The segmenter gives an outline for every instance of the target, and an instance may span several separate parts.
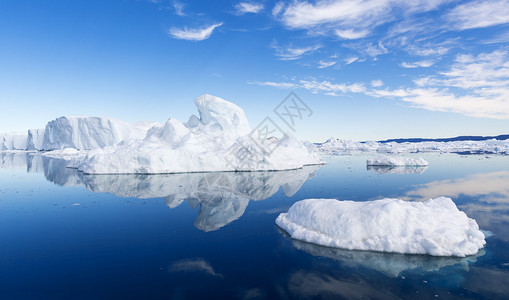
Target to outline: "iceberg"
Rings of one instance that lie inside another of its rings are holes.
[[[28,131],[27,142],[27,146],[26,150],[43,150],[43,145],[45,129],[29,129]]]
[[[86,150],[106,147],[107,146],[112,146],[129,139],[141,139],[147,134],[147,123],[130,124],[113,118],[103,117],[81,117],[63,116],[49,122],[46,126],[43,135],[38,131],[32,131],[32,142],[30,143],[35,145],[40,143],[40,137],[42,136],[42,144],[38,150],[54,150],[68,148],[73,148],[81,150]],[[37,132],[38,139],[33,138]]]
[[[22,132],[12,132],[14,133],[10,133],[0,134],[0,150],[26,150],[27,148],[27,134]]]
[[[419,153],[423,152],[444,153],[479,154],[500,154],[509,155],[509,140],[499,140],[495,139],[475,141],[468,140],[458,141],[449,141],[445,142],[441,141],[405,142],[380,142],[372,141],[360,142],[331,138],[324,142],[315,144],[318,150],[323,153],[329,155],[349,155],[363,153]]]
[[[427,161],[422,158],[402,157],[397,157],[385,156],[383,157],[379,157],[375,159],[368,159],[366,163],[367,165],[368,166],[428,166],[429,164]]]
[[[87,174],[150,174],[223,171],[265,171],[298,169],[306,165],[321,164],[320,156],[312,150],[311,145],[305,145],[288,132],[282,139],[263,138],[258,131],[252,131],[243,110],[235,104],[211,95],[202,95],[194,101],[198,109],[199,117],[192,115],[185,124],[171,117],[164,125],[157,125],[151,128],[143,139],[133,139],[127,140],[117,145],[92,150],[83,158],[75,159],[70,165]]]
[[[364,202],[344,201],[339,201],[335,199],[310,199],[299,201],[292,205],[287,213],[280,214],[276,220],[276,224],[285,231],[294,239],[325,246],[351,250],[362,250],[409,254],[426,254],[434,256],[452,256],[463,257],[476,254],[485,244],[485,236],[480,230],[475,220],[468,218],[464,212],[459,211],[451,198],[440,197],[422,202],[410,202],[397,199],[384,199]]]

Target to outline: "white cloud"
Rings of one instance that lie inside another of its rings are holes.
[[[318,64],[318,68],[326,68],[334,65],[338,62],[334,61],[326,61],[320,60]]]
[[[440,73],[444,77],[440,82],[442,85],[447,86],[457,87],[465,89],[475,88],[500,87],[509,88],[509,52],[498,50],[490,53],[482,53],[475,57],[471,55],[458,55],[455,62],[449,71]]]
[[[346,59],[345,58],[345,63],[348,65],[354,63],[354,62],[359,60],[359,57],[355,57],[357,56],[353,57],[350,57]]]
[[[317,45],[305,47],[295,47],[291,46],[286,48],[283,48],[279,46],[275,42],[270,46],[272,47],[276,50],[276,54],[275,55],[279,57],[280,60],[296,60],[302,58],[303,55],[314,52],[322,47],[321,45]]]
[[[255,14],[259,12],[264,8],[263,4],[257,3],[245,2],[241,2],[235,5],[235,7],[238,14],[243,15],[241,14],[251,13],[255,13]]]
[[[176,14],[180,16],[184,16],[186,15],[183,10],[184,10],[185,4],[184,4],[180,2],[175,0],[176,1],[173,1],[172,5],[175,11],[175,15]]]
[[[276,3],[272,11],[272,15],[276,17],[281,12],[284,7],[284,3],[280,1],[281,2]]]
[[[365,83],[335,83],[328,81],[306,80],[293,80],[287,83],[278,83],[278,87],[301,88],[309,90],[314,93],[322,93],[328,95],[336,95],[352,93],[361,93],[375,97],[393,98],[410,103],[412,106],[433,111],[448,112],[461,114],[466,116],[499,119],[509,119],[509,51],[499,50],[489,53],[482,53],[476,56],[470,55],[458,55],[456,60],[448,70],[440,72],[433,76],[422,77],[414,80],[415,87],[403,87],[392,90],[388,88],[382,88],[383,82],[375,80],[371,82],[371,88],[366,88]]]
[[[383,81],[379,79],[377,80],[370,81],[372,82],[370,83],[372,87],[380,87],[384,85]]]
[[[343,30],[339,30],[339,29],[335,31],[335,34],[339,37],[343,39],[351,40],[352,39],[358,39],[363,38],[369,35],[369,31],[367,30],[362,30],[356,31],[352,29]]]
[[[424,47],[419,47],[415,45],[413,45],[407,48],[410,53],[421,56],[433,56],[431,55],[441,56],[447,53],[450,49],[449,47],[439,46],[434,45],[432,48],[432,46]]]
[[[266,81],[262,82],[258,81],[248,81],[247,83],[249,84],[261,86],[267,86],[285,89],[295,88],[296,86],[297,85],[293,83],[283,82],[272,82]]]
[[[329,29],[348,28],[356,31],[363,30],[368,30],[380,25],[394,20],[394,15],[400,12],[405,12],[406,15],[433,10],[442,4],[452,0],[415,0],[411,1],[391,0],[319,0],[315,3],[311,3],[307,1],[296,0],[287,6],[282,15],[281,21],[288,27],[294,29],[312,29],[318,27],[328,27]]]
[[[499,119],[509,119],[509,89],[502,90],[492,97],[487,98],[482,95],[477,94],[458,96],[445,89],[429,88],[424,89],[415,89],[409,90],[409,95],[400,99],[409,102],[418,107],[433,111],[450,112],[462,114],[466,116]]]
[[[432,66],[435,62],[431,60],[423,60],[425,61],[409,62],[402,62],[401,65],[402,67],[407,68],[415,68],[424,67],[424,68]]]
[[[509,119],[509,52],[499,50],[488,53],[482,53],[476,56],[468,55],[458,55],[454,64],[447,71],[438,73],[437,75],[424,77],[414,80],[418,88],[409,88],[399,95],[393,95],[418,107],[434,111],[452,112],[474,117],[501,119]],[[374,91],[375,95],[380,91]]]
[[[287,89],[292,88],[301,88],[309,90],[314,93],[318,93],[319,92],[323,93],[336,95],[336,93],[341,93],[343,94],[351,92],[354,93],[360,93],[365,92],[365,85],[357,83],[352,84],[340,83],[332,83],[329,81],[303,80],[298,81],[290,82],[268,82],[250,81],[246,83],[251,84],[262,86],[268,86]]]
[[[509,23],[509,1],[505,0],[486,0],[484,1],[473,1],[457,6],[445,17],[451,22],[460,30],[476,28],[480,28]]]
[[[220,22],[212,25],[198,28],[190,28],[192,29],[186,27],[182,29],[176,28],[171,28],[169,31],[169,35],[177,39],[182,39],[186,40],[199,41],[204,40],[209,38],[215,29],[224,23]]]

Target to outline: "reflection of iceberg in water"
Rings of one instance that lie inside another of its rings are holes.
[[[367,170],[376,172],[380,174],[421,174],[425,172],[428,167],[429,166],[377,166],[367,165]]]
[[[24,169],[27,165],[27,161],[28,153],[26,152],[12,152],[10,151],[6,152],[0,151],[0,168],[3,169]]]
[[[65,160],[32,153],[2,153],[1,160],[3,168],[26,168],[27,172],[34,173],[44,173],[46,180],[62,186],[74,186],[85,185],[87,189],[93,192],[100,192],[109,193],[122,197],[149,198],[163,198],[168,208],[175,208],[186,200],[193,209],[199,206],[198,216],[194,224],[199,230],[209,231],[216,230],[237,219],[243,215],[250,200],[263,200],[273,196],[281,187],[286,196],[293,196],[307,180],[315,176],[315,172],[321,165],[307,166],[301,169],[285,171],[255,172],[222,172],[145,175],[140,174],[124,175],[85,175],[75,169],[68,168]]]
[[[294,247],[315,256],[331,258],[342,262],[347,265],[367,267],[381,272],[393,277],[398,277],[402,272],[412,270],[437,271],[443,267],[457,265],[462,267],[468,271],[468,263],[476,262],[478,257],[482,256],[486,253],[482,248],[476,255],[465,257],[437,257],[425,255],[411,255],[405,254],[364,251],[346,250],[321,246],[292,239],[292,243]],[[280,229],[277,229],[288,238],[290,238],[287,234]]]
[[[270,197],[282,188],[286,196],[291,196],[299,190],[303,183],[314,176],[316,170],[321,166],[307,166],[301,169],[288,171],[266,172],[227,172],[195,173],[148,175],[86,175],[78,173],[80,179],[90,191],[111,193],[123,197],[150,198],[162,197],[169,208],[178,207],[182,202],[187,201],[192,208],[200,206],[195,225],[198,229],[206,231],[216,230],[237,219],[242,216],[250,200],[262,200]]]

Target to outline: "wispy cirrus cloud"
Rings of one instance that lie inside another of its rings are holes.
[[[509,119],[509,51],[497,50],[489,53],[482,53],[476,56],[469,54],[458,55],[454,63],[446,70],[431,76],[424,77],[414,80],[414,86],[402,87],[396,89],[382,88],[383,82],[372,81],[370,89],[363,83],[336,83],[329,81],[307,80],[293,80],[289,82],[280,82],[276,84],[281,88],[300,88],[308,90],[314,93],[321,93],[332,96],[353,93],[359,93],[378,98],[390,98],[406,102],[415,107],[433,111],[456,113],[472,117],[499,119]],[[266,82],[258,85],[271,86],[272,83]]]
[[[260,12],[264,7],[264,5],[260,3],[250,2],[241,2],[239,3],[238,3],[234,6],[237,14],[242,15],[248,13],[253,13],[255,14]]]
[[[319,0],[314,3],[297,0],[291,3],[285,8],[281,18],[282,23],[289,28],[294,29],[315,29],[318,27],[325,31],[334,29],[357,31],[367,31],[372,29],[377,26],[393,21],[396,15],[403,12],[407,15],[434,10],[444,3],[452,1],[450,0],[435,0],[431,1],[425,0],[404,1],[394,0]]]
[[[301,47],[290,46],[286,47],[282,47],[277,44],[277,42],[272,42],[271,47],[275,49],[275,55],[281,60],[296,60],[302,58],[303,55],[311,53],[323,47],[320,45],[316,45]]]
[[[462,114],[467,116],[500,119],[509,119],[509,55],[507,51],[496,50],[490,53],[482,53],[476,56],[469,54],[458,55],[450,68],[435,75],[420,78],[414,81],[417,86],[398,91],[399,95],[392,95],[415,106],[434,111],[450,112]]]
[[[369,35],[369,31],[365,29],[356,31],[352,29],[341,30],[337,29],[336,31],[335,29],[335,34],[339,37],[343,39],[350,40],[354,39],[358,39],[363,38]]]
[[[168,34],[172,37],[177,39],[181,39],[195,41],[201,41],[209,38],[215,29],[223,24],[222,22],[218,23],[207,26],[196,28],[189,28],[185,27],[181,29],[173,27],[169,30]]]
[[[285,4],[283,3],[285,2],[280,1],[276,3],[272,10],[272,15],[275,17],[279,15],[279,14],[283,9]]]
[[[182,3],[178,1],[174,0],[172,3],[173,8],[176,14],[180,16],[185,16],[186,14],[184,12],[185,4]]]
[[[447,14],[446,17],[450,22],[454,24],[457,29],[463,30],[467,29],[480,28],[509,23],[509,1],[505,0],[486,0],[482,1],[473,1],[458,5]]]
[[[420,68],[418,67],[426,68],[431,66],[434,65],[435,61],[431,60],[423,60],[425,61],[407,62],[402,62],[400,65],[401,67],[406,68]]]
[[[336,64],[338,62],[336,61],[328,61],[320,60],[318,63],[318,68],[320,68],[321,69],[330,67]]]
[[[359,57],[355,56],[353,57],[346,58],[345,60],[344,60],[347,65],[351,64],[359,60]]]
[[[289,89],[298,87],[298,85],[294,83],[288,82],[280,82],[260,81],[247,81],[247,84],[262,86],[266,86],[284,89]]]
[[[353,93],[360,93],[366,90],[364,84],[358,83],[349,84],[343,83],[333,83],[329,81],[305,80],[298,80],[300,81],[286,82],[273,82],[267,81],[263,82],[257,81],[249,81],[246,83],[262,86],[268,86],[289,89],[297,88],[301,88],[312,91],[314,93],[324,93],[330,95],[336,95],[339,93],[343,94],[352,92]]]

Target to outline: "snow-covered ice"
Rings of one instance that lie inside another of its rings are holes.
[[[421,202],[410,202],[397,199],[384,199],[364,202],[340,201],[333,199],[309,199],[300,201],[293,204],[287,213],[280,214],[276,220],[276,224],[290,234],[292,238],[324,246],[353,250],[364,250],[412,254],[427,254],[435,256],[454,256],[463,257],[475,254],[485,245],[485,236],[480,230],[475,220],[468,218],[466,214],[460,211],[450,198],[441,197]]]
[[[104,117],[68,117],[64,116],[48,122],[45,128],[42,145],[40,150],[52,150],[68,148],[73,148],[83,150],[102,148],[108,146],[112,146],[129,139],[141,139],[145,137],[148,127],[146,123],[138,123],[132,124],[112,118]]]
[[[13,132],[15,133],[10,133],[0,134],[0,150],[26,150],[27,148],[27,134],[22,132]]]
[[[43,148],[44,135],[45,129],[30,129],[28,130],[27,143],[27,150],[42,150]]]
[[[509,154],[509,140],[501,140],[467,141],[461,141],[439,142],[434,141],[422,142],[404,142],[400,143],[394,142],[383,143],[374,141],[359,142],[332,138],[325,142],[316,144],[318,150],[324,154],[333,155],[349,155],[368,152],[371,153],[412,153],[425,152],[448,153],[470,153],[474,154],[479,153]]]
[[[92,150],[82,159],[73,161],[71,165],[88,174],[143,174],[222,171],[286,170],[300,168],[305,165],[318,164],[322,163],[318,154],[314,152],[310,146],[304,144],[288,133],[282,139],[270,139],[259,137],[256,131],[252,133],[247,119],[242,109],[234,104],[215,96],[204,95],[197,98],[195,102],[199,113],[199,118],[193,114],[185,124],[171,117],[164,125],[152,127],[143,139],[135,139],[127,140],[115,146]],[[270,154],[263,153],[262,149],[273,149]]]
[[[428,166],[429,164],[427,161],[422,158],[403,157],[383,156],[384,157],[380,157],[372,159],[368,159],[366,163],[368,167],[369,166]]]

